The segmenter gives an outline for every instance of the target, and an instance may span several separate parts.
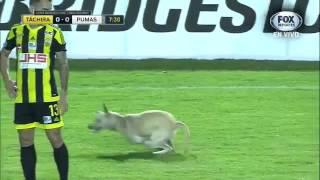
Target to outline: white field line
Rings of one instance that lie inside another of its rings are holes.
[[[166,87],[154,87],[150,86],[128,87],[123,87],[107,86],[103,87],[99,86],[100,87],[94,86],[71,86],[70,89],[73,90],[183,90],[204,89],[225,89],[229,90],[248,89],[252,89],[273,90],[281,89],[288,90],[293,90],[297,89],[302,90],[319,90],[319,87],[313,86],[186,86]]]

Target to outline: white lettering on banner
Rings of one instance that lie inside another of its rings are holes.
[[[125,22],[132,22],[130,28],[123,30],[117,30],[122,27],[101,25],[100,29],[104,30],[99,32],[99,25],[78,26],[74,25],[61,25],[67,44],[68,57],[75,59],[103,59],[107,58],[122,59],[164,58],[173,59],[179,58],[210,59],[245,59],[268,60],[319,60],[319,32],[310,26],[316,27],[319,16],[319,0],[283,0],[291,4],[290,9],[284,9],[293,11],[296,1],[302,7],[306,7],[305,13],[299,12],[304,22],[297,31],[308,28],[312,33],[301,32],[298,38],[297,32],[274,33],[264,31],[266,24],[270,27],[270,18],[266,15],[271,12],[271,16],[279,11],[274,12],[278,7],[270,8],[270,2],[277,6],[277,0],[258,1],[248,0],[227,0],[223,1],[211,0],[206,0],[202,2],[194,0],[176,0],[172,1],[164,0],[159,1],[158,7],[147,0],[141,0],[141,4],[137,7],[132,4],[130,10],[128,4],[133,1],[109,0],[86,1],[82,0],[69,0],[70,4],[66,9],[71,10],[79,10],[87,5],[91,8],[95,15],[103,14],[104,9],[109,9],[107,13],[117,14],[126,16],[126,12],[131,12]],[[12,7],[20,1],[8,1],[3,1],[3,7],[1,23],[8,23],[14,11]],[[290,16],[274,18],[275,22],[280,22],[279,27],[294,27],[299,20]],[[209,26],[209,32],[197,32],[192,26]],[[95,23],[95,19],[79,19],[79,24]],[[8,33],[7,29],[1,31],[1,45],[3,44]],[[67,0],[54,0],[55,5],[66,4]],[[103,8],[115,5],[114,11],[109,12],[111,8]],[[232,32],[232,30],[242,30],[240,33],[236,31]],[[167,30],[172,32],[161,31],[158,29]],[[253,13],[247,13],[250,8]],[[133,14],[137,18],[130,18]],[[288,8],[284,4],[282,8]],[[248,26],[251,27],[242,31]],[[116,30],[110,32],[112,28]],[[15,53],[11,53],[12,58]]]
[[[19,56],[19,68],[22,69],[44,69],[48,67],[48,58],[47,54],[41,53],[20,53]]]

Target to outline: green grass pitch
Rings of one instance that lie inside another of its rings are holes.
[[[223,180],[315,180],[319,178],[319,71],[186,71],[115,71],[71,71],[69,95],[69,111],[65,116],[64,138],[70,152],[70,180],[136,180],[145,179],[160,180],[193,179],[212,180],[216,179]],[[150,154],[151,150],[139,145],[130,145],[125,139],[115,132],[104,131],[100,133],[92,133],[87,128],[88,123],[92,122],[96,111],[102,110],[102,103],[106,103],[111,110],[123,113],[133,113],[151,109],[161,109],[171,112],[180,120],[188,124],[191,131],[191,151],[187,154],[183,154],[183,132],[179,130],[175,142],[178,152],[162,156],[154,156]],[[8,99],[3,87],[1,87],[1,180],[22,180],[22,174],[19,158],[19,149],[17,135],[12,123],[13,113],[13,102]],[[39,180],[57,180],[57,173],[52,154],[52,150],[42,130],[36,130],[36,148],[38,157],[37,174]]]

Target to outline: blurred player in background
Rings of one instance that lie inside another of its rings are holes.
[[[14,122],[19,135],[19,139],[21,148],[21,162],[24,175],[26,180],[32,180],[36,179],[35,171],[36,167],[36,153],[34,145],[34,136],[35,128],[39,128],[44,129],[49,140],[54,150],[54,157],[61,180],[68,180],[68,166],[69,160],[67,148],[62,138],[61,129],[64,125],[62,117],[62,114],[66,112],[68,108],[67,97],[68,75],[69,71],[66,55],[66,44],[61,30],[51,25],[33,25],[19,24],[13,26],[10,31],[1,52],[1,57],[0,61],[1,67],[1,72],[7,92],[11,98],[15,98],[15,113]],[[9,55],[14,48],[16,48],[17,54],[17,73],[16,82],[11,79],[9,73]],[[52,10],[52,5],[51,0],[30,0],[30,8],[31,12],[38,10]],[[56,60],[59,68],[61,83],[61,93],[59,97],[54,76],[54,68]]]

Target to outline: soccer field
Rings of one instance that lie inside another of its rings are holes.
[[[69,111],[65,116],[64,137],[70,151],[70,180],[77,180],[138,180],[143,179],[162,180],[193,179],[212,180],[216,179],[227,180],[231,179],[248,180],[315,180],[319,178],[319,71],[300,72],[294,71],[172,71],[165,72],[159,71],[113,71],[71,71],[69,94]],[[99,133],[92,133],[87,129],[87,125],[94,120],[95,112],[102,109],[102,103],[106,103],[110,110],[122,113],[135,113],[150,109],[159,109],[171,112],[180,120],[185,122],[189,126],[191,133],[191,145],[189,154],[183,154],[183,132],[179,129],[175,141],[177,153],[160,156],[151,155],[151,150],[139,145],[131,145],[122,137],[118,133],[106,131]],[[8,99],[3,87],[1,87],[1,180],[22,180],[22,174],[19,157],[19,149],[17,135],[12,123],[13,113],[13,102]],[[36,137],[36,148],[38,157],[37,174],[39,180],[57,180],[57,173],[52,154],[52,150],[42,130],[37,130]]]

